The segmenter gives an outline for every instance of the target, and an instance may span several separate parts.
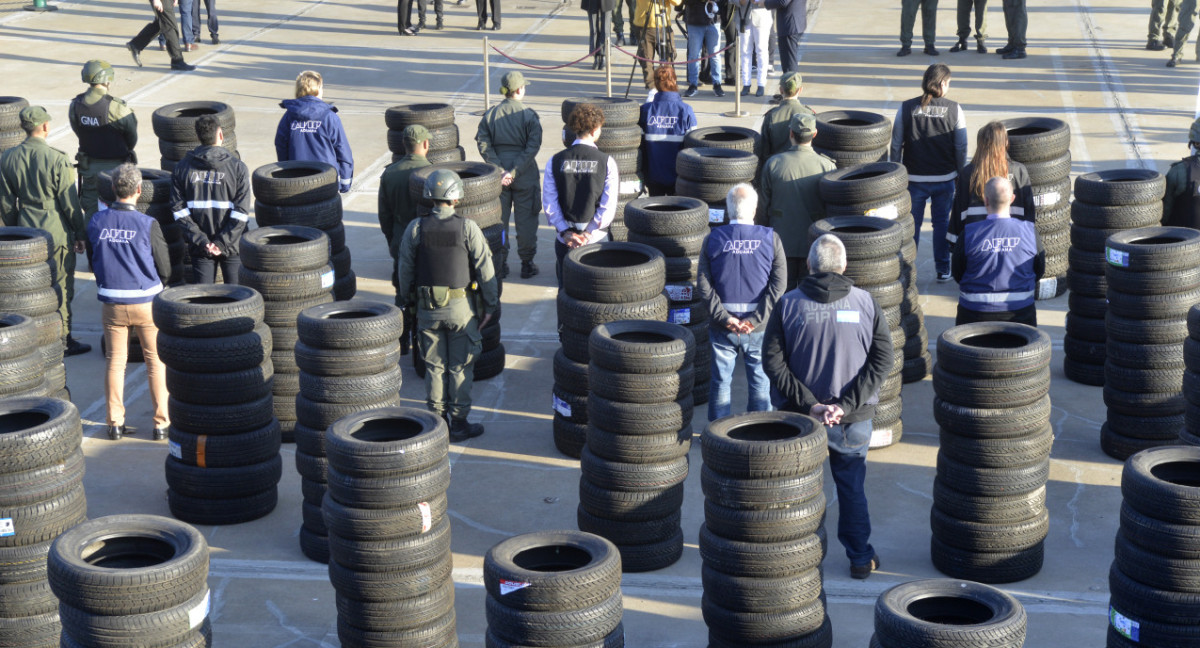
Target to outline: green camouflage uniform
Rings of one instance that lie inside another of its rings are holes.
[[[802,103],[797,96],[783,100],[764,115],[761,131],[759,158],[764,161],[777,154],[786,151],[792,146],[789,134],[789,124],[793,115],[802,113],[815,114],[812,108]]]
[[[837,168],[835,163],[829,158],[814,151],[811,145],[798,145],[770,158],[763,167],[760,192],[760,204],[765,211],[767,225],[775,229],[782,241],[788,261],[788,285],[789,291],[806,272],[805,263],[810,245],[808,231],[812,223],[824,217],[824,205],[819,192],[819,181],[824,174]]]

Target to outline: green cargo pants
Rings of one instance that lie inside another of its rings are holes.
[[[537,233],[542,209],[541,194],[537,171],[534,167],[530,172],[517,175],[511,185],[502,188],[500,197],[505,236],[498,266],[507,264],[509,247],[509,223],[515,220],[515,226],[518,255],[521,261],[532,261],[536,255],[537,241]]]
[[[1179,20],[1179,0],[1152,0],[1148,31],[1148,40],[1154,40],[1163,41],[1165,34],[1173,37],[1178,28]]]
[[[1003,0],[1003,8],[1008,36],[1007,45],[1015,49],[1026,49],[1026,34],[1028,22],[1026,7],[1026,0]]]
[[[58,295],[59,301],[58,311],[63,324],[62,329],[64,337],[69,336],[71,332],[71,301],[74,295],[74,274],[76,266],[76,255],[72,247],[55,247],[50,260],[55,290]]]
[[[460,321],[441,321],[429,322],[421,326],[417,336],[421,354],[426,366],[427,407],[438,415],[446,415],[455,420],[466,420],[471,409],[471,391],[473,384],[473,366],[482,349],[482,341],[477,318],[472,317],[464,323]]]
[[[937,0],[902,0],[900,40],[902,46],[911,47],[913,36],[913,30],[917,13],[919,8],[922,16],[922,35],[925,46],[934,47],[936,38],[936,18]]]
[[[81,206],[84,212],[86,223],[99,210],[98,199],[97,178],[101,172],[110,171],[122,164],[122,160],[102,160],[80,159],[78,168],[80,181],[79,195]]]
[[[974,25],[975,33],[975,38],[979,43],[983,43],[987,37],[986,18],[986,12],[987,0],[957,0],[957,36],[961,39],[965,39],[971,35],[971,14],[973,9],[975,13]]]
[[[1197,0],[1181,0],[1178,11],[1179,22],[1175,35],[1175,43],[1172,57],[1176,60],[1182,59],[1182,53],[1186,46],[1190,34],[1194,26],[1197,7]],[[1197,60],[1200,60],[1200,39],[1197,39]]]

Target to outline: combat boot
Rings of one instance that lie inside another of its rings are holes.
[[[484,434],[484,425],[470,423],[465,419],[452,419],[450,427],[449,436],[450,441],[455,442],[461,442]]]

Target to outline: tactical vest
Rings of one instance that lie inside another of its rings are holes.
[[[130,206],[119,203],[94,215],[88,226],[88,235],[93,247],[92,265],[100,301],[119,304],[140,304],[150,302],[163,288],[154,261],[150,234],[155,220]]]
[[[418,244],[416,263],[417,270],[416,281],[418,286],[427,287],[438,286],[452,288],[466,288],[471,282],[471,270],[470,259],[466,249],[465,220],[456,214],[448,218],[442,219],[432,215],[422,218],[420,222],[420,240]]]
[[[944,98],[931,98],[926,108],[921,107],[921,97],[905,101],[901,108],[901,121],[905,129],[902,162],[907,170],[911,181],[922,182],[936,182],[954,179],[957,175],[957,162],[955,142],[955,133],[960,107],[955,101]]]
[[[787,332],[787,354],[789,367],[798,380],[810,389],[819,402],[826,403],[841,399],[846,389],[855,379],[866,362],[873,342],[875,323],[875,304],[869,293],[852,286],[849,294],[836,302],[822,303],[811,299],[800,290],[791,291],[782,298],[776,308],[780,313],[783,330]],[[877,390],[866,403],[871,405],[879,403]]]
[[[1194,228],[1200,228],[1200,156],[1191,156],[1183,160],[1187,173],[1186,191],[1174,202],[1171,213],[1164,215],[1163,226],[1176,226]]]
[[[1011,312],[1032,305],[1035,298],[1036,278],[1033,261],[1037,254],[1036,226],[1030,222],[1013,218],[990,218],[969,224],[965,227],[962,242],[966,256],[966,270],[960,285],[959,304],[966,309],[983,312]]]
[[[706,244],[705,253],[709,260],[712,285],[722,303],[723,308],[732,316],[740,319],[757,311],[768,286],[774,258],[774,230],[765,226],[734,223],[715,228],[710,232]]]
[[[558,201],[564,220],[574,223],[587,223],[593,218],[599,206],[607,174],[608,155],[603,153],[593,146],[579,143],[554,155],[552,167],[558,195]]]
[[[117,160],[129,159],[130,151],[123,136],[117,129],[110,127],[109,116],[109,109],[114,97],[106,94],[93,104],[89,105],[83,100],[84,94],[80,94],[74,100],[74,127],[79,139],[79,150],[92,159]]]

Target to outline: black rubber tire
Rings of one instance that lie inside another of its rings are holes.
[[[299,393],[310,400],[318,402],[347,404],[352,403],[372,403],[387,399],[398,394],[401,386],[401,368],[397,365],[381,373],[372,375],[328,376],[316,376],[305,373],[299,374]]]
[[[56,290],[48,287],[24,292],[0,293],[0,312],[11,312],[24,314],[31,317],[43,316],[56,312],[58,305],[58,299]]]
[[[217,500],[244,497],[259,493],[274,487],[280,480],[282,473],[282,459],[278,454],[261,463],[232,467],[206,467],[190,466],[169,455],[166,461],[166,478],[169,488],[178,495]]]
[[[32,470],[57,464],[69,456],[79,448],[82,442],[81,424],[78,410],[72,403],[51,398],[29,397],[25,398],[10,398],[0,401],[0,472],[11,473]]]
[[[818,599],[822,592],[822,574],[820,568],[782,578],[755,578],[724,574],[704,565],[701,576],[705,596],[707,600],[729,610],[766,613],[779,612],[800,607]]]
[[[623,320],[644,320],[663,321],[668,315],[668,301],[660,291],[653,296],[639,300],[603,303],[575,298],[564,291],[558,294],[557,302],[558,320],[560,326],[580,333],[591,332],[597,325]],[[568,357],[579,360],[578,356],[572,354],[576,349],[564,340],[564,348],[568,350]],[[583,348],[577,350],[586,353],[586,341]],[[631,291],[630,296],[640,295]]]
[[[66,532],[55,541],[48,556],[48,579],[56,595],[63,604],[94,615],[130,615],[152,612],[183,604],[204,588],[208,570],[208,546],[203,536],[191,526],[164,517],[147,515],[113,515],[86,522]]]
[[[1074,188],[1076,200],[1097,205],[1113,206],[1140,205],[1160,202],[1165,192],[1166,184],[1164,176],[1152,169],[1130,169],[1113,169],[1083,174],[1076,178]]]
[[[234,467],[256,464],[268,461],[279,453],[281,442],[281,434],[278,421],[273,421],[260,428],[239,434],[217,435],[194,434],[171,427],[168,432],[168,453],[177,460],[187,465],[203,467]]]
[[[1200,546],[1191,524],[1182,524],[1163,521],[1139,511],[1127,502],[1123,502],[1120,511],[1120,532],[1125,539],[1145,549],[1165,557],[1186,560],[1200,559]]]
[[[330,427],[325,437],[325,448],[331,467],[346,475],[368,477],[386,477],[421,472],[446,459],[448,451],[448,430],[444,419],[428,411],[411,408],[381,408],[342,418]]]
[[[687,328],[676,324],[646,320],[626,320],[597,325],[589,336],[589,356],[592,362],[599,367],[614,372],[633,374],[661,374],[677,372],[695,363],[695,338]],[[571,390],[577,393],[588,393],[584,391]]]
[[[706,466],[723,475],[748,479],[799,476],[814,470],[822,465],[827,455],[825,429],[820,423],[810,417],[788,412],[755,412],[739,417],[714,421],[707,426],[701,436],[702,455]]]
[[[1058,157],[1069,149],[1070,139],[1070,129],[1064,121],[1055,118],[1039,117],[1024,117],[1000,120],[1008,132],[1008,153],[1011,158],[1023,164]]]
[[[1107,297],[1108,313],[1122,317],[1145,320],[1183,320],[1192,306],[1200,301],[1200,287],[1174,293],[1125,293],[1113,289],[1110,284]]]
[[[399,342],[352,350],[342,349],[323,349],[314,347],[296,340],[293,352],[296,368],[300,371],[316,376],[341,376],[378,374],[398,365],[400,356]],[[284,350],[293,350],[285,345]],[[276,329],[277,336],[280,329]]]
[[[616,538],[627,546],[660,543],[673,537],[680,529],[681,513],[677,511],[659,519],[644,521],[636,521],[614,520],[593,515],[582,506],[577,506],[577,523],[580,531],[598,535],[603,538]]]
[[[297,331],[300,341],[315,348],[355,350],[378,347],[392,343],[399,339],[403,332],[403,320],[400,310],[391,304],[365,300],[353,300],[348,302],[337,302],[315,306],[302,311],[297,318]]]
[[[600,109],[604,115],[604,127],[621,127],[637,125],[640,115],[640,104],[636,101],[629,99],[617,97],[575,97],[562,100],[560,112],[562,121],[566,124],[572,111],[579,105],[586,104],[593,105]]]
[[[1102,364],[1090,364],[1076,360],[1068,356],[1064,358],[1063,367],[1064,374],[1068,379],[1081,384],[1092,386],[1103,386],[1105,382],[1104,368]]]
[[[580,482],[580,504],[590,513],[598,517],[628,521],[639,521],[659,519],[670,515],[681,507],[683,500],[683,482],[661,488],[642,490],[620,490],[591,483],[585,473]]]
[[[1146,408],[1151,408],[1159,416],[1168,416],[1180,414],[1186,409],[1187,402],[1183,394],[1177,391],[1173,392],[1158,392],[1144,393],[1119,390],[1108,384],[1106,379],[1103,396],[1109,411],[1132,416],[1145,416]]]
[[[626,491],[637,491],[660,490],[681,483],[688,475],[688,458],[684,456],[666,462],[634,464],[610,461],[597,456],[585,447],[581,453],[581,469],[583,477],[592,484],[608,489]]]
[[[430,151],[439,151],[458,148],[460,141],[460,134],[457,125],[451,123],[443,126],[433,127],[427,127],[429,134]],[[403,129],[389,129],[386,133],[386,143],[390,151],[395,154],[404,155],[406,152],[403,135]]]
[[[822,148],[838,151],[873,151],[889,145],[891,137],[891,121],[884,116],[873,112],[856,110],[828,111],[816,114],[817,134],[813,144]]]
[[[330,239],[330,249],[334,251],[339,249],[330,230],[342,225],[344,212],[340,196],[336,194],[332,196],[295,205],[273,205],[258,201],[255,204],[255,217],[258,224],[265,227],[294,226],[314,228],[326,232]],[[344,236],[340,245],[344,245]]]
[[[86,520],[86,501],[82,486],[78,484],[73,488],[69,489],[60,496],[24,505],[10,507],[5,510],[5,516],[12,521],[12,534],[0,537],[0,547],[8,548],[45,542],[53,539],[65,531]]]
[[[945,484],[943,480],[935,478],[933,492],[934,508],[949,516],[964,520],[971,520],[982,523],[1009,523],[1032,518],[1046,509],[1046,488],[1042,487],[1029,492],[1009,495],[973,495],[965,494]]]
[[[1040,543],[1031,548],[1013,552],[1004,552],[988,553],[957,549],[943,543],[936,537],[931,537],[931,557],[935,568],[950,577],[995,584],[1015,582],[1027,579],[1037,574],[1041,569],[1044,559],[1044,543]]]
[[[434,520],[440,520],[445,516],[448,504],[445,494],[436,495],[425,502],[398,509],[365,509],[343,504],[326,493],[319,508],[323,515],[323,522],[328,533],[346,538],[363,538],[386,539],[407,537],[429,532]]]
[[[272,393],[272,380],[275,372],[272,363],[265,362],[257,367],[230,372],[216,373],[190,373],[177,370],[168,365],[166,369],[166,381],[168,392],[179,401],[197,405],[231,405],[252,400],[258,400]]]
[[[1104,319],[1083,317],[1073,313],[1068,313],[1066,317],[1066,333],[1068,337],[1083,341],[1104,343],[1107,339]]]
[[[361,571],[390,572],[404,572],[428,566],[434,562],[442,559],[449,549],[451,532],[449,518],[444,517],[434,522],[429,532],[392,539],[360,538],[346,538],[333,534],[329,535],[330,561]]]
[[[691,443],[691,431],[687,430],[634,436],[610,432],[596,426],[594,422],[588,425],[586,446],[596,455],[612,461],[631,463],[653,463],[669,461],[688,454]]]
[[[843,274],[854,281],[855,285],[864,286],[886,284],[901,278],[901,259],[897,256],[890,255],[860,260],[848,263],[847,267]]]
[[[675,434],[683,430],[687,430],[689,438],[694,404],[692,399],[685,397],[674,403],[666,403],[650,405],[624,403],[592,395],[587,398],[587,409],[592,415],[590,419],[595,426],[610,433],[626,435],[654,435],[670,433]],[[607,457],[616,460],[620,460],[613,457]]]
[[[263,301],[261,296],[251,288],[228,284],[192,285],[166,289],[155,297],[152,308],[154,321],[159,331],[183,337],[198,338],[233,336],[251,332],[257,324],[263,321]]]
[[[386,602],[423,595],[428,592],[430,583],[441,583],[450,577],[452,567],[448,550],[444,555],[445,560],[436,561],[427,566],[403,572],[373,572],[354,570],[339,564],[335,561],[329,561],[330,580],[338,594],[355,600],[373,602]]]
[[[707,596],[702,596],[701,607],[702,615],[711,632],[733,638],[752,646],[775,645],[779,642],[786,642],[790,645],[790,640],[817,632],[826,620],[825,600],[819,598],[794,608],[781,611],[769,612],[752,611],[744,612],[729,610],[711,601]]]
[[[585,445],[588,425],[570,421],[556,413],[552,425],[552,435],[555,448],[561,453],[572,458],[580,458],[582,449]]]
[[[708,492],[715,490],[713,483],[718,481],[728,485],[732,478],[721,478],[707,469],[702,469],[702,479],[706,487],[705,512],[705,523],[712,532],[724,538],[750,542],[778,542],[796,539],[815,532],[824,522],[826,506],[824,494],[820,492],[820,473],[815,471],[812,478],[806,479],[818,489],[817,493],[805,499],[789,502],[784,500],[786,495],[773,496],[764,492],[755,493],[746,487],[738,494],[729,494],[729,488],[724,489],[721,497],[709,497]],[[746,485],[760,480],[740,480]],[[785,480],[762,480],[776,482]],[[787,481],[802,481],[795,479]]]
[[[325,403],[313,401],[307,398],[302,394],[297,394],[295,399],[297,418],[298,422],[311,429],[325,430],[340,418],[352,414],[376,408],[398,406],[400,401],[398,396],[367,404],[347,404]]]
[[[77,449],[61,460],[48,465],[26,470],[0,473],[0,506],[5,508],[31,505],[60,497],[77,488],[81,483],[84,466],[82,451]],[[0,577],[0,585],[6,581]]]
[[[1102,369],[1107,355],[1106,344],[1102,342],[1082,341],[1068,336],[1063,338],[1063,350],[1066,357],[1074,361],[1086,364],[1098,365]]]
[[[461,145],[453,148],[441,150],[431,150],[427,153],[426,158],[431,164],[442,164],[466,161],[466,151]],[[403,156],[393,155],[393,162]]]
[[[300,272],[322,268],[330,262],[328,237],[319,229],[293,225],[258,228],[245,233],[241,239],[239,249],[243,267],[260,271],[280,273]]]
[[[1125,573],[1135,573],[1139,582],[1158,589],[1183,593],[1200,594],[1200,561],[1192,559],[1181,559],[1164,556],[1151,549],[1147,549],[1133,543],[1122,530],[1118,532],[1115,544],[1115,559],[1113,564]]]
[[[844,169],[865,164],[888,161],[889,155],[889,146],[885,146],[869,151],[842,151],[826,149],[814,146],[814,151],[820,155],[827,158],[834,163],[837,169]]]
[[[338,197],[338,178],[336,169],[326,162],[293,160],[266,164],[255,169],[251,175],[252,188],[256,200],[267,205],[280,206],[295,206],[308,205]]]
[[[115,648],[120,646],[143,645],[163,646],[169,648],[199,648],[211,644],[211,634],[208,630],[208,615],[211,594],[207,587],[202,586],[181,604],[133,615],[98,615],[85,612],[65,604],[59,605],[63,636],[75,640],[75,644],[98,648]],[[64,641],[63,646],[73,645]]]
[[[588,364],[569,360],[560,347],[555,353],[553,362],[554,392],[566,392],[584,397],[588,392]]]
[[[1194,487],[1195,464],[1200,461],[1200,448],[1175,446],[1149,450],[1131,459],[1122,473],[1121,491],[1126,503],[1145,514],[1166,522],[1180,524],[1195,524],[1200,522],[1200,496]]]
[[[963,463],[988,468],[1003,468],[1008,466],[1025,465],[1044,459],[1049,456],[1053,440],[1053,428],[1049,424],[1041,430],[1026,436],[1006,439],[982,439],[963,436],[944,428],[940,430],[940,452],[950,458]]]
[[[856,261],[876,258],[899,253],[904,239],[901,227],[896,222],[881,218],[865,216],[836,216],[826,218],[813,223],[809,231],[809,237],[814,240],[823,234],[832,234],[844,244],[848,261]]]
[[[216,117],[222,129],[228,136],[232,136],[236,125],[234,110],[229,104],[213,101],[186,101],[160,107],[152,113],[152,130],[157,137],[168,141],[186,142],[198,139],[195,129],[196,123],[201,116],[211,115]]]
[[[329,469],[327,487],[332,496],[342,502],[352,502],[359,507],[376,509],[403,508],[422,502],[445,492],[450,480],[450,466],[448,462],[440,462],[430,468],[419,473],[382,477],[357,477],[344,475],[333,469]]]
[[[1046,204],[1041,196],[1043,188],[1050,184],[1058,183],[1064,180],[1069,180],[1072,160],[1070,152],[1067,151],[1059,155],[1043,160],[1024,162],[1034,194],[1035,210],[1038,216],[1047,208],[1054,208],[1053,204]],[[1066,188],[1068,194],[1071,186],[1067,184]],[[1060,198],[1053,203],[1058,204],[1062,199]]]
[[[1165,368],[1151,368],[1149,362],[1145,363],[1144,368],[1138,368],[1123,366],[1117,363],[1110,357],[1105,364],[1106,382],[1113,388],[1124,392],[1145,393],[1155,393],[1159,392],[1172,393],[1180,392],[1183,388],[1184,382],[1184,367],[1180,366]],[[1154,347],[1143,347],[1148,349]]]
[[[627,242],[636,243],[647,245],[656,249],[663,253],[665,257],[699,257],[708,235],[708,231],[706,227],[705,230],[689,234],[668,236],[645,235],[631,230],[627,235]]]
[[[1110,236],[1107,245],[1109,263],[1120,268],[1133,272],[1147,272],[1185,270],[1194,266],[1194,260],[1200,252],[1200,231],[1175,227],[1148,227],[1118,233]],[[1118,255],[1128,255],[1118,258],[1114,258]]]
[[[19,112],[30,104],[25,98],[13,96],[0,96],[0,131],[21,131]]]
[[[1200,267],[1164,272],[1145,272],[1137,273],[1125,272],[1115,268],[1106,272],[1104,284],[1116,291],[1138,295],[1154,295],[1174,293],[1192,290],[1200,286]],[[1106,293],[1099,296],[1107,296]]]
[[[1200,595],[1193,593],[1172,591],[1149,586],[1126,574],[1115,563],[1109,570],[1109,587],[1111,594],[1111,605],[1114,610],[1126,617],[1136,619],[1142,622],[1148,621],[1179,626],[1193,626],[1195,605],[1200,604]],[[1161,645],[1154,639],[1162,640],[1143,633],[1150,629],[1139,623],[1139,643],[1129,645],[1137,646],[1155,641],[1149,645]]]
[[[269,394],[257,400],[225,405],[200,405],[183,402],[172,396],[168,398],[168,408],[172,424],[182,430],[198,434],[237,434],[257,429],[269,424],[273,416],[272,396]]]
[[[716,126],[691,129],[684,137],[683,148],[710,147],[736,149],[753,153],[757,151],[760,138],[759,132],[748,128],[733,126]]]
[[[1044,508],[1031,517],[1023,520],[984,523],[973,520],[964,520],[953,517],[934,507],[931,512],[931,527],[933,536],[949,546],[982,553],[1004,553],[1024,550],[1043,542],[1049,530],[1049,514]]]
[[[1160,199],[1149,203],[1117,205],[1094,204],[1077,199],[1071,204],[1071,220],[1074,225],[1085,228],[1114,229],[1129,229],[1156,226],[1162,221],[1162,207]],[[1085,174],[1078,177],[1081,179],[1094,174]]]
[[[512,537],[492,547],[485,555],[483,568],[484,586],[490,598],[494,598],[513,610],[539,612],[580,610],[603,603],[619,590],[621,563],[615,546],[609,541],[590,533],[571,531],[542,531]],[[524,584],[516,590],[505,587],[504,582]]]
[[[1071,268],[1068,272],[1068,286],[1072,293],[1095,298],[1106,298],[1108,282],[1104,274],[1092,274],[1081,272]]]
[[[694,387],[695,369],[689,365],[676,372],[651,374],[628,373],[609,370],[593,364],[589,369],[589,378],[590,392],[600,397],[627,403],[655,404],[675,401],[691,393]]]
[[[699,182],[730,183],[746,182],[754,180],[758,165],[758,157],[751,151],[724,148],[699,147],[681,149],[676,159],[676,171],[679,177]]]
[[[174,335],[160,331],[157,338],[159,357],[169,367],[177,371],[198,373],[205,372],[222,372],[246,370],[261,366],[272,358],[273,336],[270,328],[260,323],[251,331],[237,335],[218,337],[197,338]],[[214,363],[213,358],[220,358],[220,362]]]
[[[997,409],[1009,407],[1018,407],[1038,401],[1048,393],[1051,373],[1048,366],[1038,371],[1013,377],[993,378],[975,378],[947,372],[940,363],[933,369],[933,387],[938,397],[945,401],[964,406],[987,409]]]
[[[401,131],[410,125],[421,125],[427,128],[434,128],[453,124],[455,119],[455,111],[452,105],[444,103],[414,103],[394,106],[387,108],[384,115],[386,125],[389,129]]]
[[[1023,606],[1012,596],[995,588],[973,582],[942,579],[931,579],[906,583],[889,588],[877,599],[874,616],[875,640],[880,646],[926,646],[930,648],[954,648],[971,645],[1019,648],[1025,642],[1027,617]]]
[[[699,550],[705,566],[721,573],[754,578],[777,578],[804,573],[819,566],[826,552],[827,540],[823,526],[816,532],[795,540],[773,543],[736,541],[723,538],[708,530],[707,526],[702,525],[699,534]]]
[[[1039,329],[1025,325],[1002,322],[981,322],[950,328],[937,338],[938,366],[961,376],[991,378],[1019,376],[1041,371],[1050,364],[1051,341],[1049,335]]]
[[[1126,342],[1153,344],[1178,344],[1188,337],[1188,323],[1180,319],[1153,320],[1123,317],[1116,314],[1106,314],[1105,321],[1105,326],[1108,338]]]
[[[35,263],[10,266],[0,265],[0,284],[3,288],[3,293],[20,293],[43,290],[52,286],[52,277],[51,268],[48,263]]]
[[[907,188],[908,174],[903,165],[893,162],[878,162],[832,171],[821,177],[819,186],[821,197],[825,202],[838,204],[859,203],[891,197]]]
[[[631,201],[625,206],[624,219],[629,231],[652,236],[673,236],[708,232],[708,205],[699,199],[682,196],[642,197]]]
[[[937,476],[948,486],[964,494],[978,496],[1000,496],[1031,492],[1045,485],[1049,471],[1049,458],[1023,465],[1012,465],[999,468],[980,467],[953,460],[939,452],[937,459]]]

